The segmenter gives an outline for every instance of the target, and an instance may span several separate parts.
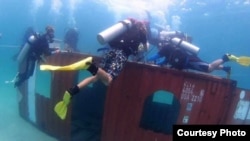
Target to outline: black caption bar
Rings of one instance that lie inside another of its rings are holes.
[[[173,128],[173,141],[177,141],[185,139],[202,139],[202,141],[211,141],[227,139],[236,139],[239,141],[249,141],[250,137],[250,125],[174,125]]]

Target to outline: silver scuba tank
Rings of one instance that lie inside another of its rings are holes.
[[[26,58],[30,49],[30,47],[31,47],[29,43],[25,43],[25,44],[22,49],[18,55],[17,60],[19,64],[23,62]],[[35,42],[36,38],[33,34],[32,36],[29,37],[28,41],[31,43]]]
[[[168,41],[169,40],[173,37],[176,36],[178,32],[176,31],[161,31],[159,35],[160,36],[160,40]]]
[[[178,46],[183,49],[189,52],[194,54],[198,54],[199,50],[200,50],[200,48],[186,41],[180,39],[180,38],[175,37],[171,39],[171,41],[174,45]]]
[[[120,35],[126,31],[130,28],[132,27],[132,22],[130,20],[126,19],[127,20],[124,20],[110,27],[99,33],[98,32],[97,39],[98,40],[100,44],[104,44],[107,43],[116,37]]]

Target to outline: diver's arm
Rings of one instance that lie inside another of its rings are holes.
[[[168,62],[166,58],[164,58],[164,59],[157,62],[156,63],[156,64],[161,66],[165,64],[167,64],[167,62]]]
[[[138,52],[147,52],[149,48],[149,43],[143,43],[145,44],[141,43],[138,47]]]
[[[50,55],[54,54],[59,53],[61,52],[59,47],[55,47],[53,48],[49,48]]]
[[[148,62],[153,61],[155,62],[156,60],[162,57],[159,53],[156,54],[147,59]]]
[[[149,49],[149,43],[147,42],[143,44],[144,51],[148,51]]]

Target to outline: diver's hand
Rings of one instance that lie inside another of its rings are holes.
[[[61,50],[57,49],[59,50],[55,50],[55,53],[61,53]]]
[[[52,54],[57,54],[63,52],[59,49],[52,51]]]

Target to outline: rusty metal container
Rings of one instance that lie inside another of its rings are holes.
[[[128,62],[125,68],[119,76],[114,80],[101,99],[95,96],[86,96],[83,101],[79,96],[78,102],[84,107],[90,106],[83,103],[92,100],[95,104],[102,103],[94,108],[100,107],[100,111],[91,111],[92,116],[97,117],[97,122],[103,123],[97,128],[101,128],[100,141],[134,141],[138,140],[147,141],[172,141],[172,125],[177,124],[249,124],[249,106],[250,96],[249,91],[242,92],[242,89],[237,88],[236,81],[197,72],[180,71],[147,64],[132,62]],[[30,119],[28,92],[28,86],[26,81],[19,89],[23,97],[19,102],[19,107],[20,115],[25,119],[31,122],[44,132],[49,134],[57,138],[61,141],[67,141],[71,139],[71,126],[72,122],[71,117],[71,104],[66,120],[62,121],[56,116],[53,110],[55,104],[60,100],[65,90],[83,79],[76,70],[72,72],[51,72],[49,79],[50,86],[48,97],[42,92],[36,90],[35,99],[35,109],[36,121]],[[48,63],[54,65],[64,65],[72,63],[86,57],[86,55],[77,53],[68,53],[64,54],[58,54],[48,58]],[[245,105],[245,109],[240,109],[241,105]]]

